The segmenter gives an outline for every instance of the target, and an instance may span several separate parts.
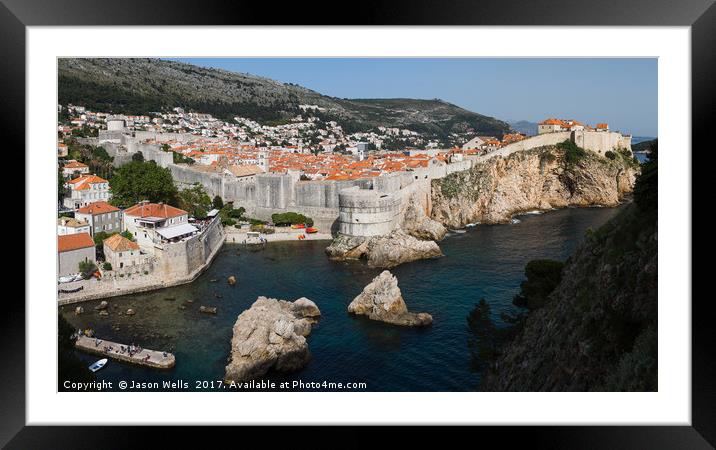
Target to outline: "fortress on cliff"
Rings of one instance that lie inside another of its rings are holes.
[[[431,210],[431,180],[441,178],[453,172],[468,170],[476,164],[498,156],[505,157],[515,152],[556,144],[569,140],[581,147],[602,155],[607,151],[622,149],[631,150],[631,136],[608,130],[607,124],[598,124],[596,130],[574,121],[549,119],[539,124],[538,135],[521,139],[484,154],[453,158],[447,162],[432,158],[427,166],[404,172],[395,172],[365,179],[308,181],[302,180],[300,171],[290,170],[285,173],[259,173],[248,182],[226,174],[201,171],[189,165],[173,163],[172,152],[162,151],[161,142],[173,141],[188,142],[199,137],[186,133],[165,133],[142,131],[131,132],[118,124],[112,124],[112,128],[100,131],[96,144],[104,146],[119,166],[131,160],[132,153],[141,152],[146,160],[154,160],[160,166],[169,168],[179,189],[199,182],[211,197],[218,195],[226,202],[233,201],[235,205],[244,207],[249,216],[268,221],[273,213],[294,211],[313,218],[315,225],[323,230],[353,236],[372,236],[384,234],[399,226],[408,199],[415,197],[429,217]]]

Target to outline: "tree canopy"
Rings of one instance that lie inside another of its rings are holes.
[[[155,161],[133,161],[115,170],[113,177],[109,181],[112,195],[111,204],[121,208],[126,208],[145,200],[152,202],[162,202],[176,206],[178,201],[176,188],[170,170],[156,165]]]
[[[187,211],[196,218],[202,218],[206,217],[207,213],[212,207],[212,200],[206,192],[201,184],[195,183],[192,187],[184,189],[179,192],[179,207]]]
[[[532,310],[540,308],[546,304],[549,296],[560,282],[562,277],[563,262],[546,259],[531,260],[526,266],[525,271],[526,280],[521,283],[521,291],[514,299],[514,304],[518,306],[522,306]]]
[[[636,181],[634,188],[634,200],[642,212],[655,216],[657,211],[658,201],[658,142],[656,139],[650,146],[650,152],[648,155],[648,160],[641,167],[641,172]]]

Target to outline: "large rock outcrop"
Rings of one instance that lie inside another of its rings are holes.
[[[434,258],[444,256],[437,243],[431,240],[420,240],[400,229],[396,229],[386,236],[362,237],[354,237],[342,235],[337,236],[326,250],[327,255],[333,259],[366,259],[369,267],[390,268],[408,262],[423,259]]]
[[[257,299],[251,307],[240,314],[233,328],[230,361],[226,367],[225,380],[239,382],[258,378],[264,375],[271,369],[286,372],[299,370],[308,362],[310,355],[306,338],[311,333],[312,325],[321,314],[314,302],[304,298],[291,302],[263,297]]]
[[[546,210],[571,206],[616,206],[624,196],[632,191],[639,166],[630,156],[614,151],[612,160],[589,151],[576,158],[568,158],[565,150],[556,146],[548,146],[511,154],[506,157],[495,157],[479,163],[469,170],[453,173],[443,178],[432,181],[432,204],[431,217],[449,228],[460,228],[469,223],[503,223],[509,221],[514,214],[532,210]]]
[[[424,326],[432,323],[432,315],[425,313],[413,313],[409,312],[400,291],[396,277],[386,270],[379,275],[371,282],[363,290],[348,306],[348,312],[357,315],[364,315],[373,320],[404,326]]]

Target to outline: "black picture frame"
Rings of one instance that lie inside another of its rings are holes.
[[[716,46],[716,8],[711,0],[691,0],[675,2],[664,0],[603,1],[573,0],[568,2],[491,0],[478,2],[465,0],[441,1],[428,0],[368,1],[352,4],[320,1],[280,5],[272,2],[155,0],[151,1],[126,0],[117,4],[95,0],[0,0],[0,45],[3,59],[0,70],[0,113],[4,124],[5,140],[18,149],[25,147],[25,31],[28,26],[193,25],[494,25],[615,26],[691,26],[692,100],[692,146],[706,143],[712,128],[709,123],[714,95],[714,57]],[[516,427],[512,430],[496,427],[450,430],[451,442],[498,439],[501,446],[524,442],[531,446],[557,448],[713,448],[716,438],[716,373],[710,329],[715,317],[708,303],[710,295],[692,301],[692,426],[552,427]],[[12,448],[123,448],[153,446],[169,447],[169,440],[185,441],[193,437],[216,436],[215,431],[196,430],[192,427],[172,427],[168,431],[145,427],[47,427],[25,426],[25,347],[18,342],[18,337],[25,336],[25,306],[9,298],[3,303],[1,332],[4,343],[0,389],[0,444]],[[354,428],[337,427],[330,431],[341,435],[342,445],[328,445],[335,448],[355,448],[369,445],[373,440],[370,433]],[[436,432],[430,427],[421,427],[389,433],[403,444],[423,441]],[[323,431],[285,428],[270,434],[279,437],[300,434],[315,436]],[[266,435],[268,430],[241,430],[243,442]],[[335,17],[322,17],[318,12],[335,11]],[[667,299],[671,301],[688,301],[692,299]],[[223,433],[237,433],[224,428]],[[350,11],[338,13],[347,6]]]

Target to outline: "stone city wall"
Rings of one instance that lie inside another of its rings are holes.
[[[191,142],[203,138],[200,136],[191,134],[191,133],[162,132],[153,131],[135,131],[134,136],[138,141],[153,140],[157,142],[164,142],[175,141],[183,143]]]
[[[183,278],[205,267],[213,256],[223,243],[225,236],[218,216],[211,223],[202,233],[180,242],[155,245],[155,253],[156,261],[154,265],[154,274],[165,280],[171,280]]]

